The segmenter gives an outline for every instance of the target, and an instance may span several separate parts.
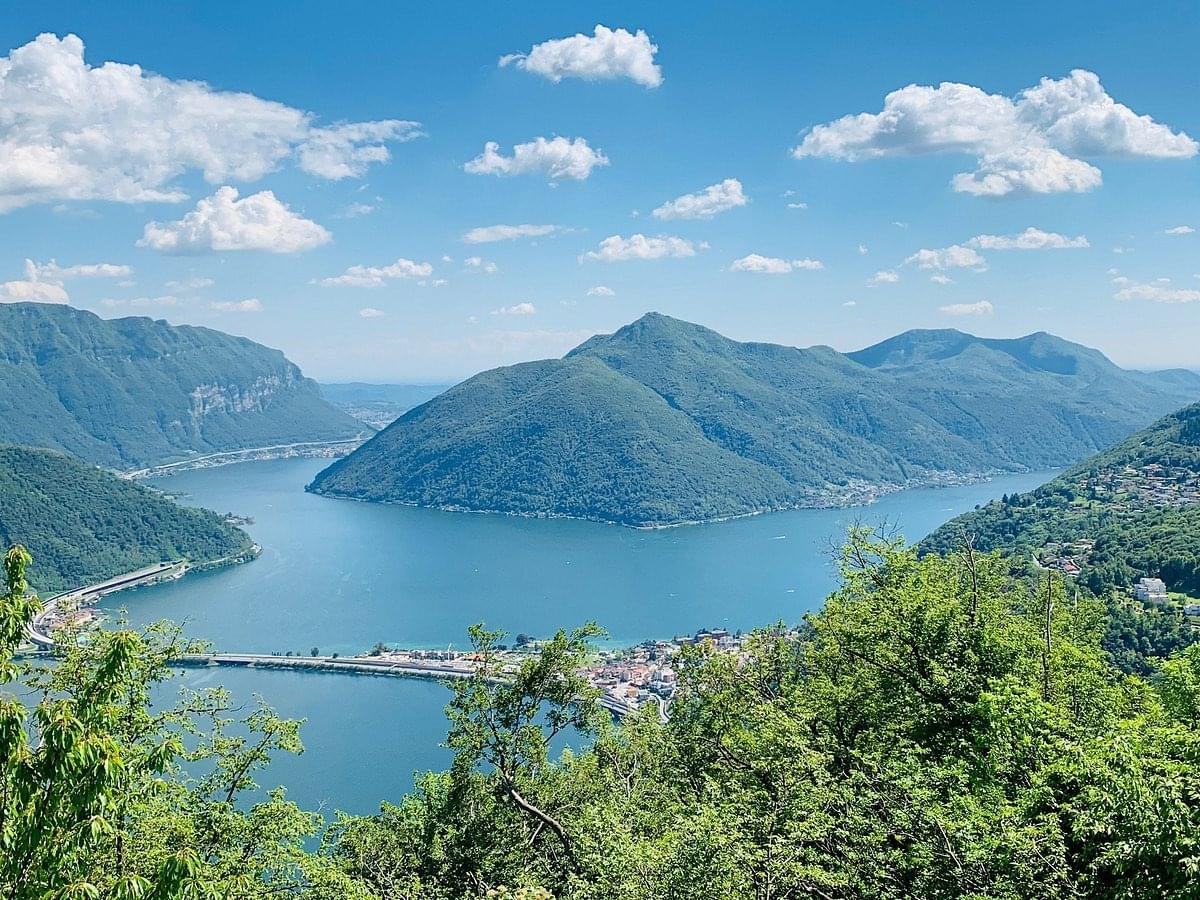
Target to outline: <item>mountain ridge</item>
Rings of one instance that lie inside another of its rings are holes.
[[[191,455],[298,441],[347,439],[367,430],[360,423],[323,400],[317,386],[280,352],[241,337],[198,326],[177,326],[145,317],[103,319],[93,313],[60,304],[0,303],[0,442],[59,449],[101,466],[120,469],[179,460]]]
[[[859,502],[897,487],[1064,465],[1200,395],[1200,375],[1161,377],[1122,370],[1097,351],[1056,338],[1034,335],[1011,346],[953,331],[959,350],[929,363],[884,364],[896,348],[861,350],[875,367],[826,347],[802,348],[733,341],[700,325],[651,312],[608,335],[594,335],[562,357],[482,372],[406,414],[350,455],[319,473],[308,489],[329,495],[450,508],[590,518],[633,525],[662,525],[748,514],[778,508]],[[1013,391],[1026,391],[1035,399],[1023,409],[1013,409]],[[909,345],[931,340],[917,333],[906,333]],[[584,393],[564,397],[568,384]],[[632,484],[650,477],[660,484]]]

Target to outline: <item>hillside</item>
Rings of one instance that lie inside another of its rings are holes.
[[[1200,403],[1171,414],[1106,451],[1092,456],[1036,490],[1003,498],[948,522],[925,540],[923,549],[941,551],[952,549],[963,534],[974,535],[976,546],[984,550],[1007,549],[1073,573],[1095,592],[1127,591],[1139,577],[1162,577],[1170,590],[1200,597]]]
[[[146,488],[54,451],[0,446],[0,547],[23,543],[34,557],[29,582],[43,594],[97,582],[156,562],[186,558],[198,564],[246,553],[252,545],[248,536],[212,512],[183,507]]]
[[[323,397],[336,407],[375,429],[382,429],[404,413],[445,391],[449,385],[404,384],[381,384],[358,382],[341,383],[320,383],[320,389]]]
[[[611,335],[598,335],[559,359],[485,371],[411,411],[350,455],[320,472],[309,489],[331,496],[538,515],[569,515],[635,525],[657,525],[751,513],[770,509],[861,502],[890,489],[976,475],[1068,464],[1200,396],[1200,376],[1178,372],[1151,374],[1121,370],[1096,351],[1041,334],[1012,341],[987,341],[957,332],[912,332],[854,354],[733,341],[706,328],[650,313]]]
[[[292,442],[344,439],[365,431],[362,425],[324,400],[315,384],[280,352],[248,340],[205,328],[173,325],[140,316],[108,320],[62,304],[0,303],[0,442],[61,449],[86,460],[109,468],[129,468],[184,458],[188,455]]]

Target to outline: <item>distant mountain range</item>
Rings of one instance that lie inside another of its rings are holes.
[[[1034,491],[1001,498],[946,523],[923,542],[923,550],[943,552],[960,545],[964,535],[970,535],[976,548],[987,551],[999,549],[1027,557],[1072,574],[1097,593],[1128,592],[1138,577],[1160,577],[1170,590],[1200,598],[1200,404],[1192,405],[1169,415],[1105,451],[1088,458]]]
[[[88,585],[158,562],[187,558],[196,565],[245,554],[252,548],[248,535],[212,512],[184,507],[149,489],[54,451],[0,446],[0,550],[22,542],[34,557],[29,582],[43,594]]]
[[[384,428],[401,415],[445,391],[451,385],[401,384],[382,384],[358,382],[342,383],[321,383],[320,390],[325,399],[340,409],[376,430]]]
[[[280,352],[248,340],[201,327],[175,326],[140,316],[108,320],[64,304],[0,303],[0,442],[61,449],[88,461],[111,468],[128,468],[182,459],[190,455],[294,442],[345,439],[367,431],[362,424],[323,399],[317,386]]]
[[[580,517],[633,525],[659,525],[719,518],[793,506],[831,505],[870,499],[884,490],[982,474],[1066,465],[1121,438],[1172,409],[1200,398],[1200,375],[1183,371],[1147,373],[1122,370],[1097,351],[1042,333],[1012,340],[987,340],[954,331],[912,331],[856,353],[737,342],[697,325],[651,313],[611,335],[598,335],[561,358],[485,371],[412,410],[350,455],[321,471],[309,488],[325,495],[461,509]]]

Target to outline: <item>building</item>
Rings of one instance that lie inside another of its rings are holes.
[[[1164,604],[1168,602],[1167,588],[1164,582],[1158,578],[1140,578],[1134,587],[1134,594],[1135,598],[1144,602],[1159,604]]]
[[[1187,603],[1183,608],[1183,612],[1185,616],[1194,617],[1200,617],[1200,602]]]

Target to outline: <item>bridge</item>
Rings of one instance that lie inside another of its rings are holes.
[[[426,658],[407,654],[400,656],[394,653],[376,656],[288,656],[254,653],[215,653],[188,655],[173,661],[178,666],[191,668],[210,667],[235,667],[265,669],[278,669],[432,679],[444,682],[476,676],[474,662],[467,656],[444,659]],[[49,598],[27,629],[28,639],[41,650],[51,650],[55,645],[54,631],[64,608],[78,609],[95,603],[108,594],[136,586],[182,577],[190,567],[185,559],[148,566],[86,587],[61,593]],[[597,703],[618,719],[637,712],[638,706],[603,693]],[[660,698],[656,698],[660,720],[666,721],[666,703]]]

